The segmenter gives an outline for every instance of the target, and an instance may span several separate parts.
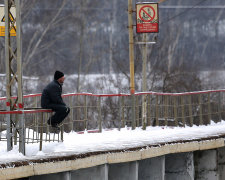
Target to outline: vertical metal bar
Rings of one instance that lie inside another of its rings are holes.
[[[189,112],[190,122],[190,126],[193,126],[193,122],[192,109],[192,95],[189,95]]]
[[[136,127],[139,127],[139,119],[140,121],[139,116],[139,106],[138,97],[140,96],[136,95],[138,96],[135,96],[135,102],[136,106],[135,110],[136,122]]]
[[[181,102],[182,112],[182,125],[185,126],[185,108],[184,97],[182,94],[181,98]]]
[[[221,92],[219,92],[219,102],[218,109],[219,113],[218,111],[219,115],[219,121],[223,120],[222,119],[222,115],[221,104]]]
[[[211,106],[210,93],[208,93],[208,123],[206,124],[210,124],[211,122]]]
[[[26,134],[25,127],[24,113],[23,108],[24,110],[23,104],[22,79],[22,50],[21,25],[21,13],[20,0],[15,0],[16,10],[16,32],[17,52],[16,56],[17,66],[17,86],[18,86],[17,90],[18,106],[20,110],[22,110],[23,113],[19,115],[20,132],[19,136],[20,142],[19,147],[19,151],[25,155],[25,138]]]
[[[156,95],[156,102],[155,106],[156,110],[156,126],[159,126],[159,108],[158,99],[158,95]]]
[[[64,135],[63,137],[64,133],[64,124],[61,128],[61,142],[65,141],[64,140]],[[59,141],[59,140],[58,139],[58,141]]]
[[[199,97],[199,111],[200,121],[200,125],[203,125],[202,110],[202,106],[201,95],[200,93],[198,97]]]
[[[148,95],[147,96],[147,107],[146,105],[147,110],[146,115],[147,113],[147,126],[151,126],[151,106],[150,102],[151,104],[151,99],[149,98],[151,98],[150,94]]]
[[[19,152],[25,155],[25,140],[26,136],[25,131],[25,124],[24,111],[22,110],[21,109],[22,113],[23,114],[19,114],[19,123],[18,121],[19,125]]]
[[[73,123],[73,104],[72,100],[73,96],[69,96],[70,110],[70,121],[71,125],[70,128],[71,126],[70,132],[72,130],[73,131],[74,130]]]
[[[45,113],[41,112],[41,125],[40,129],[41,127],[40,132],[40,143],[39,150],[42,151],[43,135],[43,124],[44,114]]]
[[[121,104],[122,108],[121,106],[122,110],[122,118],[121,116],[122,120],[121,118],[122,123],[122,127],[125,127],[125,114],[124,116],[125,112],[125,106],[124,108],[125,104],[125,98],[126,97],[122,96],[122,106]]]
[[[9,5],[9,1],[7,0],[4,1],[5,7],[5,53],[6,77],[6,91],[7,103],[6,110],[9,111],[11,110],[11,103],[12,105],[11,98],[11,86],[9,85],[11,80],[11,76],[10,59],[10,53],[9,49],[10,43],[10,34],[9,29],[10,25],[9,18],[9,9],[10,9]],[[10,114],[6,114],[7,128],[7,151],[13,150],[12,149],[13,145],[12,140],[12,127],[11,116]]]
[[[179,126],[178,125],[177,110],[178,108],[177,101],[177,96],[175,96],[173,97],[174,103],[174,118],[175,126]]]
[[[143,55],[142,72],[142,91],[145,92],[147,91],[147,87],[146,72],[147,64],[146,66],[147,62],[147,46],[146,43],[143,47]],[[145,94],[143,95],[142,96],[142,125],[144,131],[146,129],[147,119],[147,95]],[[147,42],[147,35],[145,32],[143,35],[143,41],[146,42]]]
[[[142,96],[142,124],[143,130],[146,130],[147,122],[147,95],[145,94],[143,95]]]
[[[13,115],[10,117],[12,118],[11,121],[13,118],[13,116],[15,116],[15,118],[14,125],[16,130],[15,131],[14,133],[13,131],[14,145],[17,145],[17,137],[18,139],[17,129],[16,129],[18,125],[18,123],[20,123],[19,119],[19,115],[17,114]]]
[[[164,106],[165,112],[164,111],[165,119],[165,126],[168,126],[168,96],[166,95],[164,96],[163,96],[165,100],[164,102]]]
[[[17,54],[16,60],[17,62],[17,75],[18,87],[17,91],[18,97],[18,103],[19,105],[23,105],[23,101],[22,84],[22,46],[21,29],[21,13],[20,0],[15,0],[16,8],[16,33],[17,51],[16,50]]]
[[[118,111],[119,115],[119,124],[118,129],[120,132],[122,121],[122,97],[120,96],[118,96],[119,100],[118,99],[119,103],[119,107],[118,105],[119,109]]]
[[[85,130],[87,130],[87,127],[88,123],[87,125],[88,121],[88,112],[87,101],[87,97],[85,94],[84,98],[85,96],[85,100],[84,104],[85,102],[84,106],[85,110],[84,108],[84,118]]]
[[[99,96],[98,99],[98,122],[99,128],[99,132],[102,132],[102,123],[101,110],[101,96]]]
[[[131,94],[132,102],[132,129],[133,131],[136,127],[136,123],[135,112],[135,106],[136,108],[135,103],[135,95],[133,94]]]

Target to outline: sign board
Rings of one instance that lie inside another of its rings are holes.
[[[159,31],[159,26],[158,9],[158,3],[139,3],[137,4],[136,5],[136,12],[137,16],[136,23],[137,21],[136,29],[137,33],[158,33]]]
[[[5,18],[4,5],[2,5],[4,6],[0,5],[0,36],[5,36]],[[16,15],[16,9],[15,7],[11,7],[10,12],[10,20],[13,21],[15,19]],[[13,27],[10,32],[11,37],[12,36],[16,36],[16,31]],[[14,25],[15,27],[16,29],[16,24]]]

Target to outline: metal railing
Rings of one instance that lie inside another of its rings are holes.
[[[19,130],[17,127],[18,119],[17,115],[22,113],[25,121],[25,143],[40,143],[40,151],[42,148],[42,142],[47,141],[63,141],[63,132],[68,132],[75,131],[81,133],[84,131],[95,132],[100,132],[105,129],[128,127],[135,129],[135,127],[141,127],[144,129],[148,126],[181,126],[206,125],[211,123],[211,121],[218,122],[225,118],[225,90],[216,90],[214,91],[188,92],[186,93],[159,93],[153,92],[137,93],[133,95],[127,94],[106,94],[98,95],[86,93],[72,94],[64,94],[63,98],[66,104],[71,108],[71,112],[65,120],[60,133],[51,133],[47,124],[47,120],[52,112],[51,110],[46,110],[40,109],[40,100],[41,94],[28,95],[24,96],[24,106],[26,109],[22,111],[14,111],[10,112],[6,111],[0,111],[0,140],[6,140],[5,132],[7,123],[5,116],[7,113],[11,113],[14,124],[12,129],[10,130],[15,144],[21,140],[17,137]],[[5,98],[0,98],[0,106],[4,106]]]

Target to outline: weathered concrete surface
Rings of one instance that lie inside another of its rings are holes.
[[[80,180],[108,180],[108,165],[106,164],[104,165],[102,165],[89,168],[76,170],[77,171],[72,171],[71,174],[71,179]]]
[[[136,161],[132,162],[124,163],[114,164],[110,164],[109,167],[109,172],[108,177],[109,175],[109,180],[138,180],[138,162]]]
[[[170,154],[165,156],[165,179],[168,180],[194,180],[194,162],[193,155],[194,154],[191,152],[186,153]]]
[[[71,180],[70,175],[71,177],[70,172],[61,172],[63,173],[50,174],[35,176],[29,177],[29,180]]]
[[[140,180],[164,180],[165,174],[165,156],[159,156],[161,157],[149,158],[151,159],[146,159],[139,161],[138,178]]]
[[[218,163],[217,155],[217,151],[216,149],[214,150],[201,151],[195,152],[195,179],[198,180],[219,180],[219,176],[217,163]],[[223,178],[225,178],[224,176]],[[222,178],[221,180],[223,180]]]
[[[57,158],[51,162],[46,162],[45,160],[42,164],[41,162],[35,163],[31,160],[27,161],[27,165],[19,165],[17,166],[12,164],[13,168],[4,168],[0,170],[0,180],[20,178],[45,174],[57,173],[76,170],[84,168],[88,168],[92,167],[106,164],[121,163],[126,162],[137,161],[150,158],[162,156],[168,154],[174,153],[189,152],[200,150],[214,149],[217,148],[224,147],[224,138],[217,138],[219,139],[196,141],[183,143],[179,143],[167,144],[155,147],[154,146],[150,147],[141,148],[136,150],[129,150],[122,152],[122,150],[117,152],[112,152],[100,154],[93,155],[85,157],[71,157],[71,159],[65,158],[66,159],[57,160]],[[225,167],[221,165],[221,169]]]
[[[218,157],[218,167],[219,179],[221,180],[225,179],[225,147],[221,147],[223,148],[218,148],[218,155],[217,153]]]

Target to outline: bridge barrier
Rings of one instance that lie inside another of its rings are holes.
[[[24,123],[24,143],[40,143],[40,151],[42,148],[42,141],[63,141],[63,132],[75,131],[81,133],[85,131],[92,132],[100,132],[104,129],[118,128],[119,129],[125,127],[135,129],[135,127],[141,127],[144,129],[148,126],[181,126],[206,125],[211,123],[211,121],[218,122],[225,118],[225,106],[224,102],[225,98],[225,90],[216,90],[212,91],[189,92],[181,93],[165,93],[149,92],[137,93],[133,95],[127,94],[105,94],[77,93],[65,94],[62,96],[67,105],[71,108],[71,112],[65,120],[60,133],[51,133],[47,124],[47,120],[52,112],[51,110],[46,110],[40,109],[40,100],[41,94],[24,95],[24,110],[4,111],[5,110],[0,111],[0,141],[8,139],[4,133],[4,129],[7,125],[6,116],[11,115],[11,125],[8,130],[10,136],[14,138],[14,144],[21,141],[17,136],[20,127],[17,126],[19,120],[18,116],[23,113]],[[3,96],[0,100],[0,106],[3,106],[6,100]]]

